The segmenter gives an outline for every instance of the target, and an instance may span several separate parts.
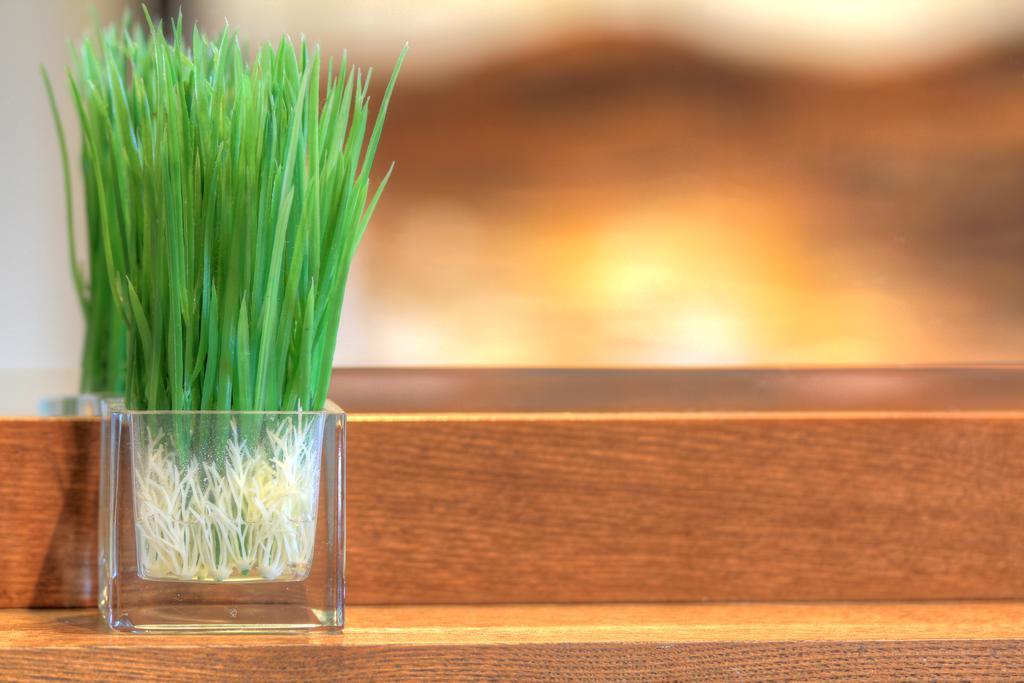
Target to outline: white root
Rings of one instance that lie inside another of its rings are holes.
[[[145,430],[134,445],[138,452],[133,456],[136,512],[136,538],[140,576],[153,579],[193,581],[266,580],[295,580],[305,578],[311,564],[316,525],[322,423],[315,419],[286,420],[254,445],[240,438],[235,423],[223,459],[193,453],[182,466],[173,448],[174,439],[160,431]]]

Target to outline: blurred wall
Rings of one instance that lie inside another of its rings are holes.
[[[39,68],[42,63],[51,75],[68,134],[72,163],[77,164],[78,132],[63,73],[68,62],[68,40],[76,39],[90,23],[92,12],[101,23],[120,16],[126,3],[119,0],[45,0],[0,0],[0,99],[0,246],[0,413],[33,411],[36,397],[76,391],[78,382],[78,364],[83,324],[70,277],[65,229],[63,188],[59,152]],[[77,224],[84,229],[84,213],[80,200],[75,207]],[[81,191],[76,165],[75,192]]]
[[[354,266],[335,361],[345,365],[742,365],[936,363],[1016,360],[1024,343],[1024,312],[1017,303],[1024,281],[1024,202],[1017,198],[1024,183],[1024,40],[1024,4],[939,0],[762,3],[756,0],[517,0],[505,2],[374,0],[171,0],[154,4],[214,33],[228,20],[251,42],[302,33],[336,56],[346,47],[354,63],[386,72],[404,41],[412,45],[379,159],[398,162],[395,175]],[[89,3],[72,0],[0,0],[0,53],[5,59],[0,116],[0,312],[0,412],[31,410],[37,396],[75,390],[82,329],[68,270],[58,149],[37,70],[42,62],[54,77],[75,157],[79,139],[62,77],[68,42],[90,22]],[[94,2],[101,23],[120,15],[124,2]],[[82,226],[80,193],[74,208]]]
[[[528,52],[574,35],[604,33],[635,33],[686,44],[717,56],[834,73],[869,75],[903,69],[1024,34],[1024,3],[963,0],[862,0],[855,2],[728,0],[503,0],[488,2],[473,0],[389,0],[169,0],[171,14],[181,7],[187,19],[215,31],[227,19],[253,39],[275,39],[283,32],[305,36],[333,49],[347,48],[362,62],[385,67],[394,56],[395,46],[409,40],[415,50],[406,72],[416,77],[446,75],[513,53]]]
[[[1024,285],[1024,202],[1019,197],[1024,175],[1023,3],[980,3],[967,0],[871,0],[848,2],[729,0],[443,1],[208,0],[185,2],[186,14],[213,30],[227,18],[254,40],[303,33],[334,55],[346,47],[356,63],[387,70],[398,46],[407,39],[412,47],[380,150],[381,161],[397,161],[392,182],[355,263],[336,362],[340,364],[513,365],[802,365],[992,362],[1017,360],[1024,345],[1024,316],[1017,302]]]

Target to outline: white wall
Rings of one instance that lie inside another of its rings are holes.
[[[0,115],[0,413],[33,413],[38,397],[77,389],[79,353],[83,324],[69,273],[59,152],[39,71],[43,63],[54,81],[65,122],[74,122],[72,107],[63,76],[68,54],[68,40],[79,36],[91,22],[89,6],[94,5],[97,19],[104,22],[121,15],[123,0],[0,0]],[[77,150],[79,141],[76,126],[70,125],[71,151]],[[80,203],[76,205],[77,222],[82,226],[83,214]]]

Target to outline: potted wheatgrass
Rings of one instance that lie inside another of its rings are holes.
[[[72,279],[85,322],[85,336],[82,351],[79,391],[77,395],[44,399],[40,404],[40,413],[49,416],[93,416],[99,414],[101,399],[122,396],[124,388],[125,360],[125,326],[114,300],[100,233],[100,202],[92,169],[83,162],[86,214],[86,266],[79,262],[79,247],[74,231],[69,162],[66,139],[58,118],[56,100],[49,80],[44,72],[44,84],[57,127],[57,134],[64,175],[64,188],[66,203],[66,227]]]
[[[101,469],[101,609],[112,628],[128,631],[334,629],[343,626],[344,564],[344,414],[325,400],[349,265],[389,176],[374,184],[371,171],[401,55],[375,115],[370,116],[369,78],[345,63],[322,70],[319,48],[284,40],[259,47],[250,59],[230,28],[212,40],[195,29],[187,46],[179,17],[166,39],[160,27],[113,26],[82,41],[69,80],[83,136],[83,159],[112,296],[126,327],[125,395],[111,410]]]

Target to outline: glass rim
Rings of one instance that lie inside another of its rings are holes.
[[[329,399],[325,403],[324,408],[319,410],[173,410],[169,409],[153,410],[134,410],[124,407],[123,397],[108,402],[108,407],[111,414],[115,413],[129,415],[150,415],[193,416],[212,415],[230,416],[234,415],[243,416],[271,415],[286,416],[309,416],[346,415],[345,411]]]

